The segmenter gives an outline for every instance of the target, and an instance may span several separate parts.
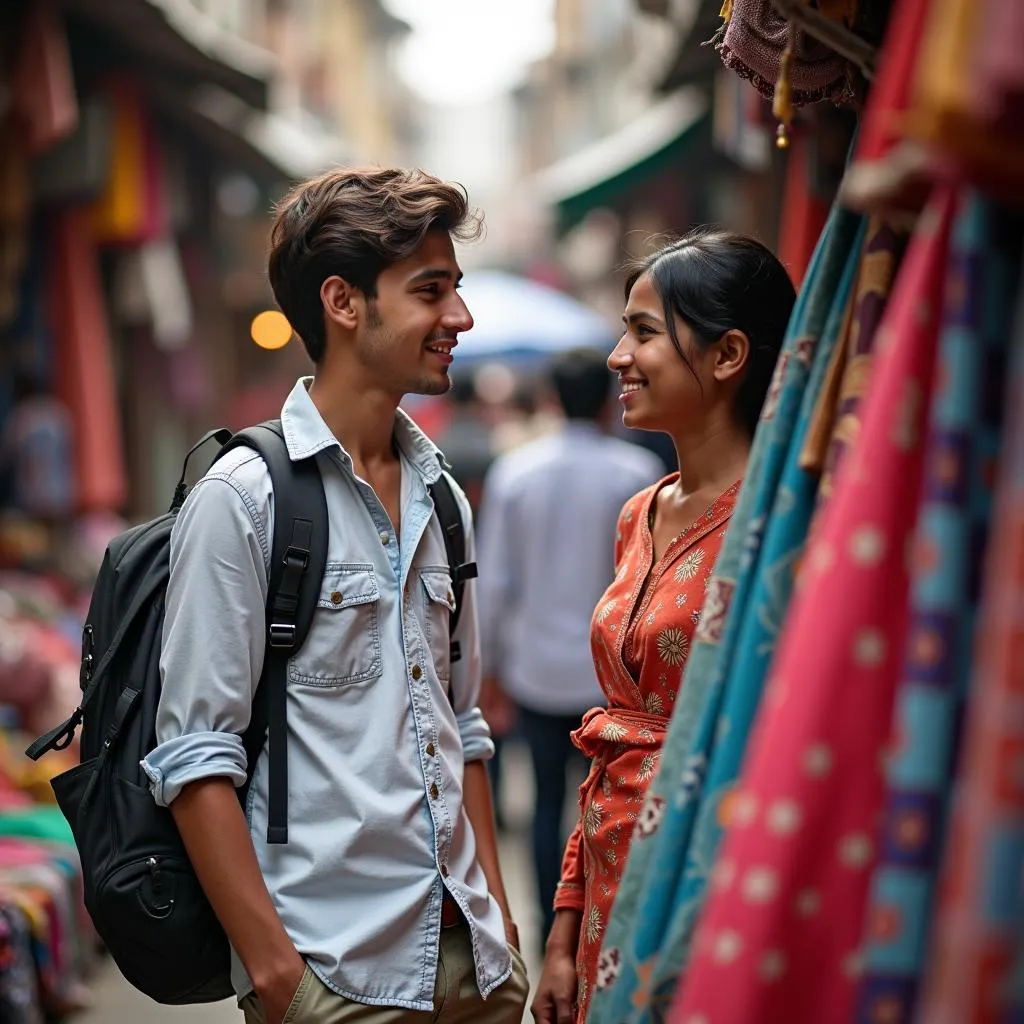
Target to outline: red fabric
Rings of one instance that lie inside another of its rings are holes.
[[[79,111],[66,33],[53,0],[36,0],[27,10],[22,40],[15,50],[15,63],[11,73],[12,103],[14,111],[25,127],[25,133],[31,152],[40,153],[74,131],[78,123]]]
[[[795,130],[791,134],[791,142],[786,171],[784,201],[780,226],[779,257],[791,277],[795,288],[799,289],[829,213],[829,205],[812,194],[808,182],[808,143],[802,132]]]
[[[807,549],[795,598],[783,631],[737,792],[730,802],[729,827],[714,873],[711,893],[695,939],[692,959],[669,1018],[675,1024],[778,1024],[829,1024],[853,1019],[865,907],[884,788],[883,752],[889,740],[908,608],[908,550],[915,524],[926,446],[924,442],[945,279],[944,269],[955,199],[944,193],[925,214],[905,261],[878,337],[877,361],[864,407],[862,433],[839,474],[836,490]]]
[[[854,162],[868,162],[882,159],[902,136],[900,132],[900,115],[908,108],[914,83],[914,73],[932,0],[896,0],[889,19],[886,35],[877,65],[877,76],[869,93],[859,131]]]
[[[616,541],[616,576],[596,610],[591,629],[591,644],[598,678],[609,706],[589,712],[572,740],[593,764],[580,793],[581,818],[567,846],[555,907],[579,910],[584,914],[576,964],[580,985],[578,1021],[585,1020],[603,938],[623,869],[634,826],[644,828],[640,815],[656,767],[703,600],[741,484],[737,483],[723,494],[654,561],[649,515],[658,490],[677,479],[674,475],[630,498],[620,516]]]
[[[126,485],[122,439],[109,333],[90,212],[71,208],[56,215],[52,226],[49,284],[51,291],[49,301],[55,345],[56,392],[75,417],[76,474],[80,512],[118,511],[126,501]]]

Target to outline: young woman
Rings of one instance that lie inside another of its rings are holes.
[[[577,747],[594,760],[581,793],[581,817],[567,845],[543,971],[532,1009],[537,1024],[584,1022],[604,932],[624,867],[631,836],[653,776],[704,596],[743,479],[753,436],[795,299],[793,284],[777,258],[759,242],[734,233],[700,230],[648,257],[626,281],[625,332],[607,362],[620,378],[624,425],[669,434],[675,445],[680,470],[631,498],[621,513],[616,541],[616,576],[596,610],[591,629],[592,654],[608,707],[591,711],[573,737]]]

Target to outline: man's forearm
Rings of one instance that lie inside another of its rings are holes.
[[[485,761],[473,761],[465,765],[464,780],[464,806],[475,836],[477,856],[487,881],[490,894],[494,897],[506,919],[511,918],[508,902],[501,874],[495,828],[495,818],[489,779]]]
[[[273,987],[279,972],[294,972],[297,953],[279,918],[265,884],[233,784],[225,778],[212,778],[189,784],[172,803],[170,809],[199,880],[233,948],[239,956],[258,992]]]

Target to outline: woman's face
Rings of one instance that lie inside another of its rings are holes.
[[[621,385],[620,401],[623,407],[623,424],[628,427],[675,434],[691,425],[696,427],[704,420],[710,399],[716,390],[713,374],[706,372],[707,354],[694,342],[692,330],[679,319],[675,319],[677,337],[693,369],[687,366],[674,345],[666,324],[666,311],[649,273],[645,273],[635,282],[629,296],[623,318],[625,332],[609,358],[608,366],[619,378]]]

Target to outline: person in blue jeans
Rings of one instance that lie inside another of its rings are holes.
[[[553,360],[549,379],[566,418],[561,429],[498,457],[484,481],[478,538],[480,628],[485,687],[499,690],[517,705],[519,730],[530,751],[536,798],[532,829],[533,851],[542,925],[542,945],[553,922],[553,904],[565,840],[562,827],[567,790],[567,772],[574,759],[583,760],[569,738],[585,711],[603,702],[590,651],[590,622],[599,599],[612,579],[616,523],[625,500],[662,476],[664,466],[653,453],[610,435],[615,416],[607,354],[594,349],[574,349]]]

